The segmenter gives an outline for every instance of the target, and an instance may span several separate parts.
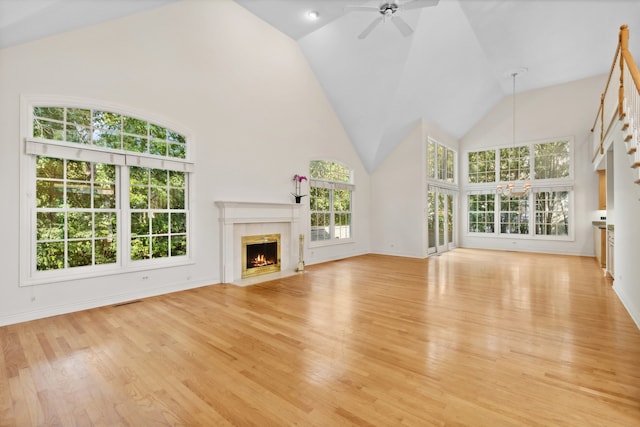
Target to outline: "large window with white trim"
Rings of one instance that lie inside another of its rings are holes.
[[[555,140],[530,143],[514,147],[469,152],[467,156],[467,214],[467,232],[479,235],[501,235],[513,237],[518,236],[551,239],[572,239],[572,233],[572,146],[571,137]],[[499,183],[505,187],[508,182],[515,183],[516,188],[522,188],[525,182],[530,182],[530,191],[526,194],[498,194],[496,187]]]
[[[352,238],[352,199],[354,187],[352,180],[352,171],[346,166],[337,162],[315,160],[310,162],[310,242],[343,242]]]
[[[427,179],[433,181],[438,181],[451,184],[455,184],[456,168],[456,152],[432,139],[430,137],[427,142]]]
[[[194,165],[187,160],[187,139],[185,135],[165,125],[108,109],[30,101],[23,104],[23,113],[26,117],[25,146],[23,161],[24,195],[22,208],[28,213],[28,227],[20,227],[34,232],[23,231],[24,251],[22,255],[22,284],[44,283],[68,278],[117,273],[133,268],[151,268],[186,262],[189,255],[189,177]]]

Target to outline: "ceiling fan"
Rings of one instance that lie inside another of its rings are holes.
[[[349,11],[364,12],[377,12],[381,15],[372,21],[358,36],[359,39],[364,39],[381,23],[390,20],[401,33],[402,35],[406,37],[412,34],[413,30],[402,17],[396,15],[400,11],[423,8],[435,6],[439,3],[439,0],[409,0],[400,4],[398,0],[382,0],[380,7],[368,6],[346,6],[345,10]]]

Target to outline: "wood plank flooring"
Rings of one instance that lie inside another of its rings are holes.
[[[640,426],[640,331],[625,311],[594,258],[458,249],[427,260],[369,255],[308,267],[303,274],[244,288],[228,285],[216,285],[147,299],[133,304],[89,310],[0,328],[0,426],[302,426]]]

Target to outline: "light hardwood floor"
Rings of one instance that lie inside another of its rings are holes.
[[[594,258],[458,249],[427,260],[369,255],[308,267],[304,274],[243,288],[230,285],[216,285],[143,300],[133,304],[89,310],[0,328],[0,426],[137,426],[174,425],[197,426],[331,426],[354,425],[397,426],[640,426],[640,332],[617,298]]]

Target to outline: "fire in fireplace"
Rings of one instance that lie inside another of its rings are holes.
[[[280,271],[280,234],[268,234],[270,235],[242,236],[242,278],[250,277]]]

